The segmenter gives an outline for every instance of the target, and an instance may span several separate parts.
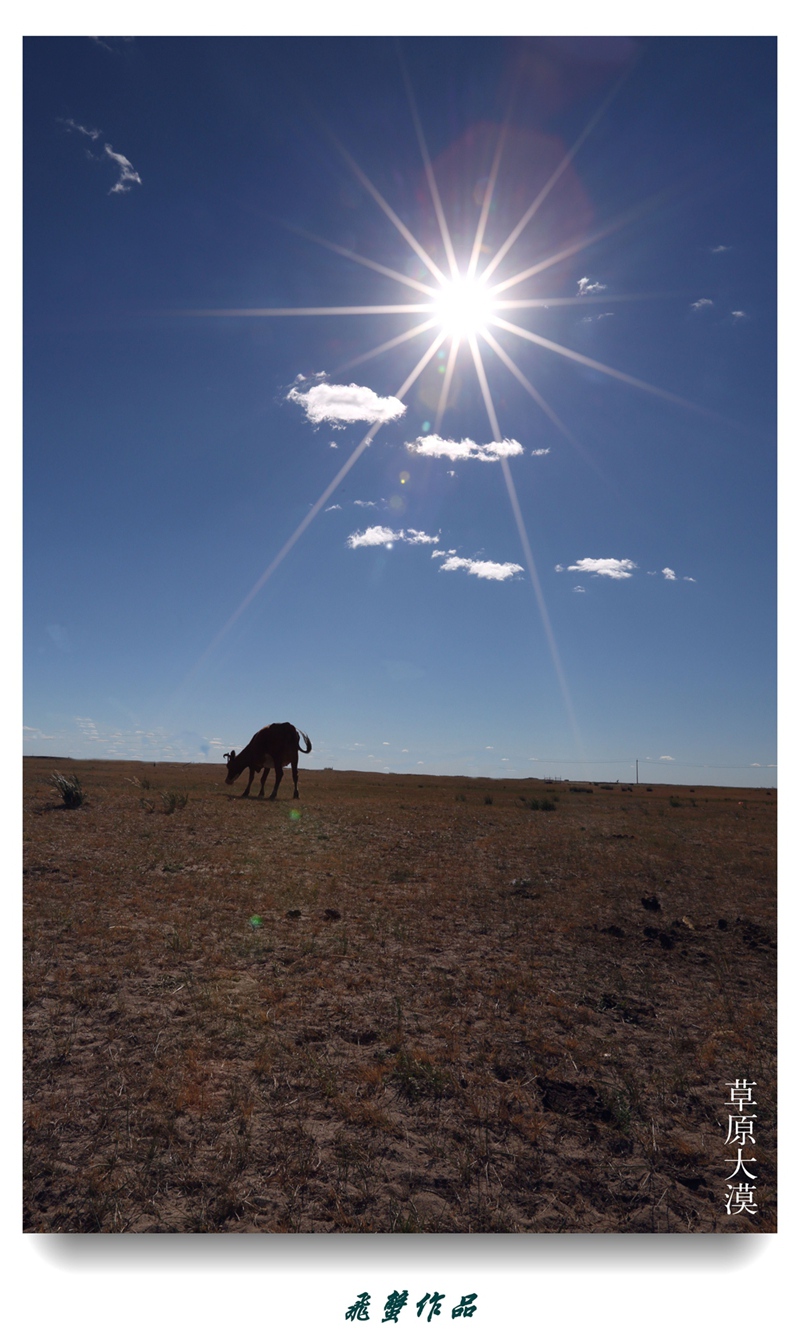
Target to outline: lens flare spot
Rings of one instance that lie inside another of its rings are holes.
[[[292,822],[298,822],[301,817],[301,812],[296,809],[292,809],[289,814],[289,817]]]
[[[250,925],[253,929],[259,929],[262,925],[262,919],[259,915],[254,915],[249,919]]]

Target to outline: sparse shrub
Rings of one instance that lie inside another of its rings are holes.
[[[533,810],[551,811],[556,809],[556,802],[550,799],[544,798],[540,800],[534,799],[529,800],[528,806]]]
[[[64,776],[58,772],[54,772],[51,778],[50,783],[62,798],[65,807],[72,809],[79,807],[83,804],[85,796],[78,778]]]
[[[462,793],[457,793],[455,796],[455,801],[460,802],[466,802],[466,796]]]
[[[188,801],[188,795],[184,793],[179,793],[175,791],[163,791],[161,797],[165,814],[169,815],[177,809],[181,809],[185,807]]]
[[[484,805],[493,805],[493,796],[488,794],[484,798]]]
[[[592,794],[594,790],[590,787],[571,785],[570,790],[571,793],[575,793]]]
[[[675,796],[670,796],[669,801],[670,807],[677,808],[682,806],[681,800]]]
[[[397,1056],[394,1070],[386,1077],[410,1103],[418,1102],[422,1098],[439,1099],[453,1095],[452,1079],[449,1074],[433,1064],[423,1051],[417,1057],[403,1048]]]

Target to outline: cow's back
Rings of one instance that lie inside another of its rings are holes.
[[[299,739],[295,726],[288,722],[271,724],[256,733],[251,740],[250,747],[255,755],[270,755],[285,759],[284,765],[289,763],[292,754],[299,744]]]

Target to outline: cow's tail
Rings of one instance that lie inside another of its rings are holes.
[[[310,740],[307,734],[303,733],[303,731],[298,731],[299,734],[305,741],[308,746],[304,748],[300,746],[299,750],[305,754],[309,753],[312,749],[312,745]]]

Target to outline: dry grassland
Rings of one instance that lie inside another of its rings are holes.
[[[537,783],[300,770],[300,803],[285,778],[278,801],[240,800],[224,784],[224,767],[31,759],[25,761],[25,1229],[40,1232],[648,1232],[775,1231],[775,794],[755,790],[547,786]],[[727,1082],[744,1076],[758,1082],[756,1136],[758,1213],[727,1217]],[[83,806],[67,810],[48,781],[54,769],[79,778],[87,796]],[[554,810],[530,807],[556,793]]]

